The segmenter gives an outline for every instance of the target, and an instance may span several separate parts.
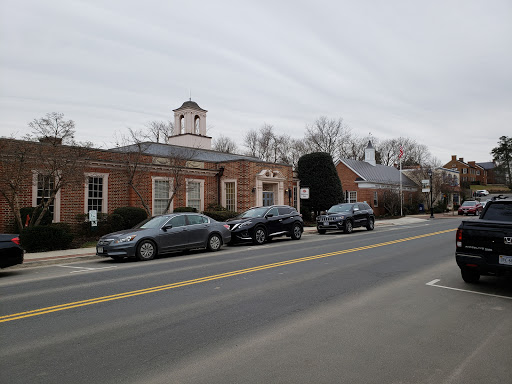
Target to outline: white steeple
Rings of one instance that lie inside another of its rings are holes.
[[[190,147],[206,149],[211,149],[211,137],[206,135],[206,116],[207,110],[200,108],[196,102],[191,100],[184,102],[180,108],[174,110],[174,130],[173,135],[168,138],[168,144],[171,144]]]
[[[365,150],[365,162],[366,162],[374,166],[376,166],[375,152],[375,148],[372,145],[370,140],[367,147]]]

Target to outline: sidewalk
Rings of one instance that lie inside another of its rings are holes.
[[[42,263],[52,263],[68,259],[74,259],[75,261],[99,258],[101,257],[96,255],[96,250],[94,246],[89,248],[83,248],[63,250],[45,252],[31,253],[25,253],[24,261],[23,265],[34,265]],[[429,220],[430,216],[427,214],[422,214],[420,215],[412,215],[396,219],[380,219],[376,220],[375,225],[376,228],[396,225],[406,225],[420,223]],[[451,213],[447,213],[445,214],[435,214],[435,219],[444,218],[454,218],[458,216]],[[305,227],[304,232],[308,234],[317,234],[316,227]]]

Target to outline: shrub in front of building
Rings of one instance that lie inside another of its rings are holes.
[[[178,207],[174,209],[173,212],[179,213],[180,212],[197,212],[197,209],[193,207]]]
[[[217,221],[222,221],[220,222],[226,221],[233,218],[239,214],[237,212],[229,211],[225,208],[218,204],[210,204],[207,209],[203,212],[206,216],[208,216]]]
[[[122,229],[128,229],[132,228],[137,224],[148,218],[146,211],[142,208],[136,207],[122,207],[116,208],[113,212],[113,214],[121,216],[123,220],[122,223]]]
[[[64,223],[56,223],[52,225],[28,227],[22,230],[20,234],[20,241],[23,248],[28,252],[39,252],[65,249],[69,248],[73,240],[73,236],[70,226]]]

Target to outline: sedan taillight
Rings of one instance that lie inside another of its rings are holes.
[[[20,245],[20,241],[19,237],[14,237],[16,238],[11,239],[11,241],[18,245]]]

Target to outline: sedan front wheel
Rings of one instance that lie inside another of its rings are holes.
[[[155,244],[151,241],[149,240],[144,240],[138,245],[137,250],[137,256],[138,260],[144,261],[151,260],[156,256],[156,248]]]

